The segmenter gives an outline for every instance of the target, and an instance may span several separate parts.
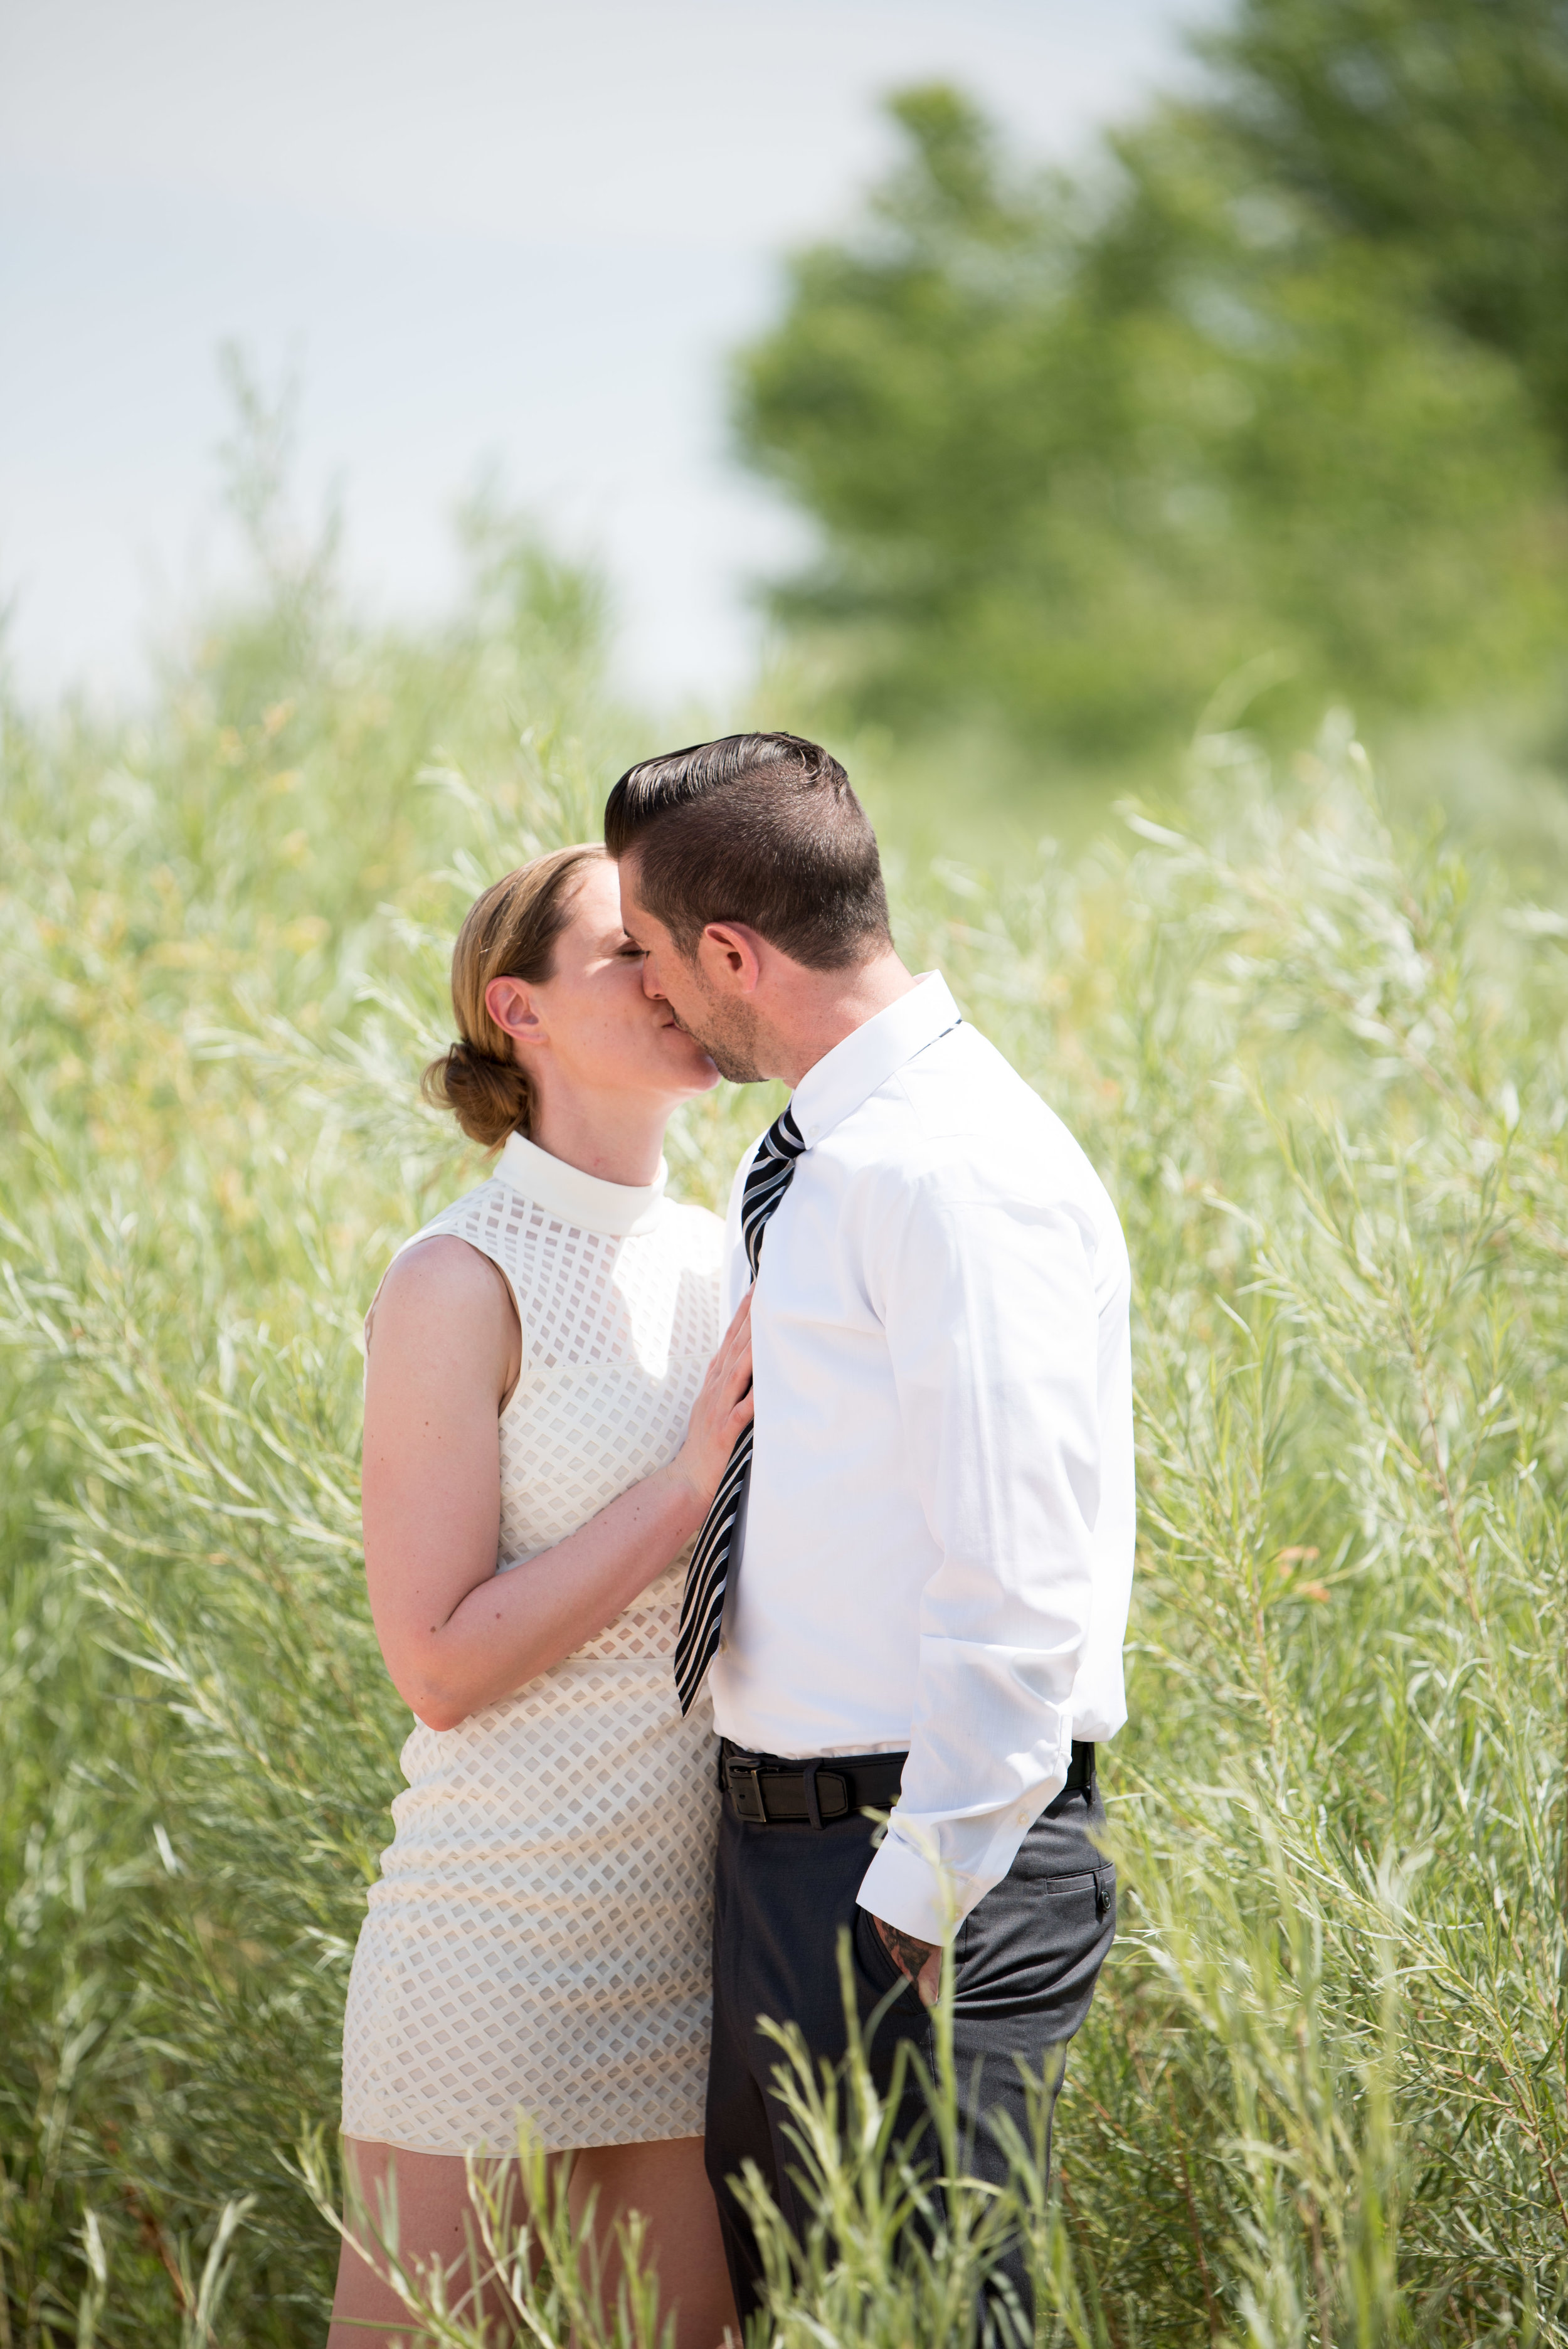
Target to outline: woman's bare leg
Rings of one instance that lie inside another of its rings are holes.
[[[449,2289],[449,2305],[456,2307],[471,2286],[467,2259],[470,2235],[477,2237],[464,2158],[417,2153],[378,2143],[345,2137],[343,2144],[347,2221],[352,2229],[362,2212],[367,2258],[344,2239],[327,2349],[407,2349],[414,2337],[414,2321],[388,2281],[375,2246],[383,2234],[380,2196],[396,2178],[397,2255],[410,2274],[438,2261],[450,2271],[457,2262],[459,2271]],[[499,2316],[501,2306],[493,2293],[486,2298],[489,2312]],[[518,2165],[508,2163],[515,2187]],[[497,2344],[509,2336],[498,2327]]]
[[[631,2146],[585,2148],[572,2156],[569,2209],[579,2218],[593,2197],[593,2221],[606,2308],[613,2307],[620,2272],[614,2224],[634,2209],[645,2214],[646,2264],[658,2274],[660,2314],[677,2310],[676,2349],[718,2349],[727,2328],[738,2341],[739,2331],[727,2277],[717,2216],[704,2167],[702,2140],[696,2137]],[[382,2231],[377,2190],[396,2177],[399,2258],[409,2270],[461,2263],[449,2297],[454,2306],[470,2287],[467,2261],[473,2220],[463,2158],[418,2154],[377,2143],[344,2138],[344,2161],[366,2224],[366,2256],[344,2240],[327,2349],[408,2349],[413,2323],[377,2259],[374,2238]],[[503,2320],[506,2304],[493,2292],[485,2297],[486,2313]],[[508,2164],[514,2192],[521,2192],[516,2164]],[[508,2326],[496,2323],[497,2344],[508,2338]]]
[[[590,2195],[595,2193],[594,2234],[599,2246],[606,2310],[612,2308],[620,2271],[614,2234],[616,2220],[635,2209],[646,2218],[645,2262],[658,2273],[660,2316],[677,2310],[676,2349],[718,2349],[727,2329],[738,2343],[739,2330],[725,2261],[717,2213],[704,2166],[702,2139],[694,2137],[635,2145],[583,2149],[573,2157],[568,2202],[574,2217],[585,2209]]]

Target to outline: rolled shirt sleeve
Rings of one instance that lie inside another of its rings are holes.
[[[901,1797],[859,1891],[860,1905],[902,1930],[938,1942],[1009,1869],[1029,1826],[1064,1784],[1071,1756],[1073,1686],[1094,1606],[1094,1527],[1100,1503],[1099,1343],[1092,1225],[1072,1203],[1031,1195],[1031,1167],[1003,1164],[933,1167],[890,1198],[867,1261],[868,1288],[885,1327],[910,1475],[939,1557],[920,1594],[916,1697]]]

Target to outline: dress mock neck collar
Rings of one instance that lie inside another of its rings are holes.
[[[508,1137],[494,1173],[514,1191],[574,1227],[614,1237],[629,1237],[651,1230],[659,1220],[664,1206],[668,1168],[662,1158],[655,1182],[645,1186],[625,1186],[593,1177],[543,1151],[520,1133]]]

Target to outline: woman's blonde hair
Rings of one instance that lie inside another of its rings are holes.
[[[491,1019],[484,999],[490,981],[504,976],[536,984],[550,977],[557,941],[570,923],[584,867],[606,854],[598,844],[576,844],[537,857],[491,886],[469,907],[455,944],[451,972],[451,997],[459,1040],[425,1069],[420,1090],[432,1103],[450,1109],[466,1135],[488,1148],[499,1147],[511,1133],[529,1134],[536,1105],[530,1079],[516,1059],[511,1038]]]

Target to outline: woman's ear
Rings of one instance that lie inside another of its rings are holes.
[[[544,1029],[530,987],[511,976],[492,979],[486,988],[484,997],[485,1008],[494,1023],[517,1042],[525,1045],[547,1040]]]

